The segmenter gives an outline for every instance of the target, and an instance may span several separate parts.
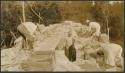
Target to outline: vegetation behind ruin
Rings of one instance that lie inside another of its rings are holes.
[[[124,6],[123,2],[121,3],[115,3],[112,5],[107,2],[101,1],[102,2],[97,1],[95,5],[93,7],[92,2],[87,1],[74,1],[76,2],[70,1],[56,1],[58,2],[50,1],[51,2],[43,1],[39,1],[41,2],[36,1],[32,1],[30,2],[26,1],[25,4],[25,15],[26,21],[31,21],[35,23],[38,23],[43,24],[47,26],[51,24],[58,23],[65,20],[70,20],[82,23],[84,26],[85,24],[86,19],[88,19],[92,21],[96,21],[100,23],[102,30],[101,28],[101,32],[106,33],[107,33],[107,27],[109,27],[111,28],[110,33],[110,38],[111,42],[114,42],[120,44],[123,48],[124,24]],[[9,47],[13,46],[13,42],[15,39],[12,33],[16,36],[16,38],[20,36],[20,35],[16,28],[23,21],[22,16],[22,2],[20,1],[2,1],[1,6],[1,42],[0,42],[2,47],[3,46]],[[38,15],[43,19],[41,19],[36,15]],[[35,14],[34,12],[35,10]]]

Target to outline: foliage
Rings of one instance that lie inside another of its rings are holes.
[[[101,31],[105,33],[107,32],[106,28],[107,30],[107,24],[105,16],[106,17],[107,15],[108,25],[109,29],[110,27],[110,35],[109,33],[111,40],[115,39],[119,40],[123,40],[123,35],[124,31],[123,28],[124,30],[123,26],[124,28],[123,23],[124,25],[123,20],[124,22],[123,18],[124,19],[123,15],[124,17],[123,13],[124,11],[123,6],[124,4],[123,3],[119,3],[112,5],[109,4],[105,2],[98,3],[98,1],[96,5],[92,7],[91,12],[93,16],[93,18],[101,24],[101,29],[102,27]],[[106,7],[108,8],[108,12],[103,10],[107,8]]]
[[[94,6],[91,5],[93,4],[89,1],[74,1],[76,2],[68,1],[56,1],[58,2],[50,1],[30,1],[32,2],[26,1],[25,4],[25,9],[26,21],[31,21],[37,23],[43,24],[47,26],[51,24],[57,23],[66,20],[70,20],[82,23],[83,24],[85,24],[85,20],[88,19],[89,19],[92,21],[96,21],[100,23],[102,29],[101,30],[103,33],[107,32],[106,30],[107,26],[107,22],[105,17],[107,16],[108,18],[108,26],[111,27],[110,34],[111,39],[123,40],[122,38],[123,36],[124,31],[123,26],[123,17],[124,19],[123,10],[124,4],[122,3],[117,3],[113,5],[109,5],[109,4],[105,2],[96,2],[96,5]],[[21,1],[3,1],[1,4],[1,36],[2,40],[4,40],[6,41],[2,44],[5,45],[8,47],[12,47],[10,46],[9,46],[12,40],[14,40],[13,36],[10,32],[10,30],[14,33],[16,37],[20,36],[20,35],[16,28],[17,28],[18,25],[21,24],[22,16],[22,6]],[[104,15],[105,10],[104,12],[105,7],[106,9],[105,5],[108,5],[109,11],[109,13],[105,13]],[[36,15],[37,13],[42,19],[43,20],[38,19],[40,18]],[[35,15],[33,11],[32,12],[32,8],[35,12],[36,13]]]

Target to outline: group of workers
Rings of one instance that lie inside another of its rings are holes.
[[[92,36],[98,38],[99,40],[100,32],[100,24],[96,22],[90,22],[90,20],[86,20],[86,23],[89,27],[89,32],[91,32]],[[69,48],[65,50],[66,54],[66,55],[71,62],[72,60],[72,62],[76,60],[76,50],[74,44],[74,38],[72,37],[71,36],[72,40],[72,44]],[[64,21],[67,23],[72,24],[72,21]],[[74,36],[74,34],[71,35]]]
[[[104,52],[104,57],[105,63],[111,66],[116,66],[114,65],[123,66],[122,51],[122,47],[120,45],[113,43],[100,43],[100,46],[102,46],[102,49],[99,49]],[[89,27],[89,31],[92,35],[93,37],[97,38],[98,42],[100,37],[101,36],[100,25],[98,22],[91,22],[90,20],[86,20],[86,22]],[[75,49],[74,44],[75,43],[71,43],[74,45],[71,45],[70,49],[69,47],[69,56],[71,57],[73,58],[68,58],[72,61],[75,61],[77,59],[72,56],[75,56],[76,58],[76,50],[73,49]],[[70,55],[71,53],[71,56]]]

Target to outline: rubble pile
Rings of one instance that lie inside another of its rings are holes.
[[[21,45],[24,43],[18,43],[21,42],[22,42],[20,37],[19,40],[20,41],[15,42],[15,46],[17,47],[8,48],[10,49],[5,49],[1,50],[1,61],[2,59],[1,65],[2,71],[111,71],[115,69],[117,71],[121,71],[123,67],[118,67],[115,63],[115,54],[110,54],[114,52],[110,51],[116,47],[110,47],[112,46],[103,45],[110,43],[109,38],[106,34],[101,34],[99,38],[99,41],[94,38],[90,33],[88,26],[84,25],[83,25],[80,23],[75,22],[71,21],[65,21],[60,23],[47,26],[41,25],[43,24],[38,24],[36,25],[30,22],[22,24],[17,28],[28,40],[32,40],[33,38],[33,45],[32,43],[33,48],[28,47],[33,50],[27,50],[23,49]],[[65,55],[65,49],[68,49],[73,43],[72,43],[74,38],[74,45],[76,49],[76,55],[77,53],[76,60],[77,61],[73,62],[69,61],[67,57]],[[115,65],[116,68],[110,69],[113,67],[107,68],[105,67],[105,63],[112,66],[112,61],[107,63],[105,60],[109,61],[112,60]],[[103,52],[103,54],[98,54],[99,51]],[[105,58],[105,56],[108,52],[107,58]],[[34,28],[30,29],[32,28],[29,29],[29,26]],[[120,60],[119,66],[120,65],[122,64]],[[87,56],[89,56],[88,58],[84,58]],[[117,68],[120,68],[120,70],[117,70]],[[22,40],[24,40],[23,37]],[[118,50],[120,49],[118,48],[117,48]],[[102,64],[103,62],[104,64],[104,65]],[[23,28],[25,29],[20,29]],[[109,49],[111,50],[107,50],[108,49]],[[113,56],[113,60],[112,58]]]
[[[1,71],[22,71],[21,67],[21,63],[24,61],[26,61],[29,56],[30,52],[29,51],[25,51],[18,48],[12,47],[12,48],[1,50]]]

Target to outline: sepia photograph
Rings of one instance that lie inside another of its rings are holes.
[[[0,30],[1,37],[0,41],[1,53],[1,72],[57,72],[124,72],[124,0],[120,1],[92,1],[88,0],[84,1],[63,1],[58,1],[1,1],[1,22],[0,26],[1,32]]]

